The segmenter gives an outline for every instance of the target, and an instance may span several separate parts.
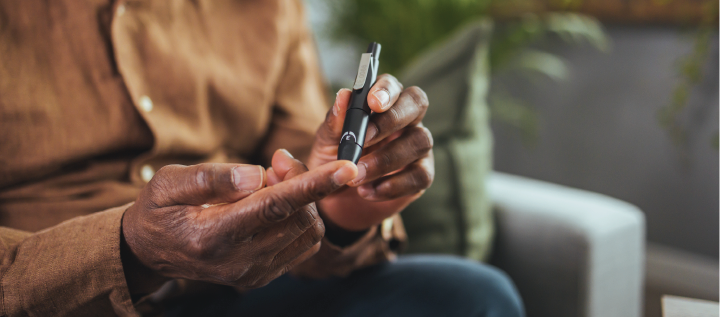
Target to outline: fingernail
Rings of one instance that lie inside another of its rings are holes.
[[[362,163],[361,163],[357,165],[358,171],[357,177],[353,180],[352,179],[352,184],[356,185],[357,184],[361,183],[364,179],[366,175],[366,164]]]
[[[359,195],[363,198],[367,199],[372,198],[375,194],[375,188],[371,185],[373,184],[366,184],[357,188],[359,189],[357,189]]]
[[[233,177],[233,181],[237,189],[243,191],[254,191],[258,190],[262,188],[264,181],[264,177],[265,171],[262,166],[254,165],[242,165],[234,168],[232,172]]]
[[[370,125],[369,124],[365,138],[365,143],[367,143],[370,141],[375,137],[378,132],[376,125],[372,125],[374,124]]]
[[[332,108],[332,113],[335,118],[338,114],[338,110],[337,106],[338,102],[338,92],[337,94],[337,98],[336,98]]]
[[[347,163],[345,164],[333,174],[333,179],[336,185],[343,185],[347,183],[353,179],[356,175],[356,169],[355,165]]]
[[[379,90],[373,94],[376,97],[380,104],[382,109],[385,110],[388,108],[388,104],[390,99],[389,93],[385,90]]]
[[[282,152],[289,157],[293,159],[294,158],[288,150],[284,149],[280,149],[281,153]]]
[[[332,107],[332,112],[334,116],[338,116],[339,110],[338,100],[338,96],[341,92],[344,89],[340,89],[336,94],[336,98],[334,102],[333,109]]]

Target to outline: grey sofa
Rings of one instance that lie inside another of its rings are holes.
[[[520,291],[529,317],[636,317],[641,315],[642,305],[645,230],[643,216],[639,209],[627,203],[598,194],[492,171],[493,140],[486,99],[490,80],[488,62],[489,43],[493,28],[490,20],[480,20],[462,28],[448,39],[424,52],[408,66],[401,77],[406,86],[418,85],[427,92],[431,104],[423,121],[434,136],[435,181],[423,196],[408,207],[403,215],[409,238],[409,253],[441,253],[461,255],[475,260],[488,261],[508,273]]]
[[[494,172],[487,179],[487,188],[494,205],[497,233],[492,253],[491,263],[509,274],[520,291],[528,316],[570,317],[574,316],[595,317],[633,317],[642,315],[642,304],[645,230],[643,214],[636,206],[602,195],[512,175]]]

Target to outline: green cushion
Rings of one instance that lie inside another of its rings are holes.
[[[430,106],[423,122],[434,136],[435,178],[434,182],[424,195],[408,207],[402,214],[409,238],[408,253],[439,253],[463,255],[476,260],[485,260],[488,256],[494,231],[490,200],[486,194],[484,181],[491,169],[493,140],[490,130],[486,97],[489,84],[488,73],[488,45],[492,30],[492,23],[486,19],[466,26],[443,43],[425,52],[408,67],[400,77],[405,86],[420,86],[429,96]]]

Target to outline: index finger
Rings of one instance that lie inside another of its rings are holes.
[[[167,165],[160,169],[148,184],[151,190],[142,194],[149,195],[150,200],[159,207],[178,205],[194,205],[230,203],[240,200],[263,187],[266,182],[266,174],[263,167],[255,165],[219,163],[204,163],[191,166],[175,165]]]
[[[304,206],[321,199],[332,193],[356,177],[358,171],[356,165],[349,161],[333,161],[270,187],[265,188],[236,203],[220,206],[218,210],[219,216],[227,219],[219,219],[226,227],[226,231],[230,233],[242,232],[248,234],[252,234],[286,219]]]
[[[379,76],[378,75],[376,83],[372,87],[367,97],[367,102],[372,111],[376,113],[381,113],[387,111],[398,99],[404,86],[393,76],[388,74],[383,74]]]

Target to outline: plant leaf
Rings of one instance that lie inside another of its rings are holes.
[[[588,42],[600,50],[605,52],[609,51],[611,42],[605,33],[603,26],[597,19],[583,14],[573,13],[547,13],[545,19],[548,30],[558,35],[564,40],[578,44]]]
[[[568,67],[565,62],[559,57],[550,53],[532,49],[527,49],[520,52],[517,56],[511,63],[515,67],[512,69],[518,69],[537,72],[547,76],[554,80],[559,81],[567,79],[569,75]]]

